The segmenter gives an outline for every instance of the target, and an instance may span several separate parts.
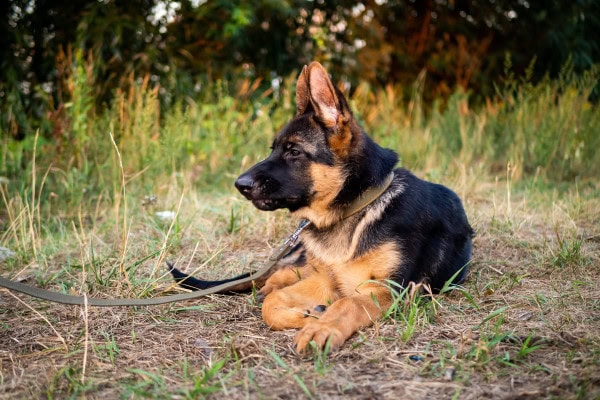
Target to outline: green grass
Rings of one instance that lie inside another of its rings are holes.
[[[595,70],[577,78],[566,70],[561,80],[532,84],[512,78],[499,85],[498,97],[480,108],[468,105],[468,94],[457,93],[445,104],[425,113],[417,90],[406,105],[395,87],[376,92],[365,86],[357,87],[350,100],[365,128],[379,142],[398,151],[404,165],[425,178],[451,186],[461,197],[477,233],[469,279],[459,287],[447,285],[440,296],[396,287],[394,304],[374,326],[360,331],[338,351],[316,351],[303,358],[293,353],[293,332],[271,332],[264,325],[254,298],[214,296],[194,302],[144,309],[77,309],[1,293],[0,331],[0,397],[67,398],[96,397],[148,398],[251,397],[378,397],[425,392],[431,396],[483,397],[499,388],[515,396],[592,398],[600,393],[595,375],[600,363],[598,282],[600,206],[599,108],[586,99],[598,79]],[[19,143],[4,136],[0,169],[0,245],[16,253],[0,263],[1,275],[55,290],[104,297],[149,297],[163,295],[173,287],[164,265],[167,257],[185,270],[209,278],[229,276],[258,267],[272,247],[296,227],[284,212],[260,213],[235,193],[231,183],[239,173],[266,155],[274,134],[294,114],[291,81],[278,98],[251,92],[249,82],[238,87],[219,82],[204,91],[199,99],[183,99],[170,110],[160,110],[156,90],[143,81],[128,93],[119,93],[105,111],[94,109],[85,84],[89,68],[82,62],[74,74],[72,100],[54,138],[32,134]],[[159,217],[163,211],[173,212],[174,218]]]

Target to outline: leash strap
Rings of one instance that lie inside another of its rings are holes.
[[[107,299],[97,298],[85,296],[75,296],[47,290],[10,280],[4,278],[0,276],[0,287],[19,292],[40,299],[58,303],[73,305],[84,305],[101,307],[134,306],[151,306],[193,299],[227,290],[229,288],[239,284],[255,280],[268,272],[294,245],[303,229],[311,223],[306,220],[302,220],[299,226],[291,236],[269,256],[268,260],[263,267],[253,273],[248,277],[218,285],[207,289],[167,296],[143,299],[135,298]]]

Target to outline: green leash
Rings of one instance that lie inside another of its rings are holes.
[[[270,255],[264,266],[247,277],[234,281],[221,284],[207,289],[167,296],[143,299],[131,298],[111,299],[93,298],[95,297],[69,295],[32,286],[0,277],[0,286],[15,291],[37,298],[53,302],[72,305],[105,307],[132,306],[152,306],[192,299],[224,291],[234,286],[255,280],[264,275],[293,247],[303,229],[311,223],[304,219],[293,234],[280,246]]]

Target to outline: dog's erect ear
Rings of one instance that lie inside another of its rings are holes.
[[[307,66],[304,66],[298,78],[296,89],[296,94],[297,116],[301,115],[305,112],[308,105],[310,101],[310,96],[308,76],[308,70]]]
[[[319,119],[326,127],[331,128],[337,125],[339,115],[343,112],[339,108],[339,104],[335,89],[325,69],[318,62],[314,62],[309,65],[307,73],[309,88],[311,102]]]

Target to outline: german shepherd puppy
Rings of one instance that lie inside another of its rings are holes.
[[[294,249],[295,262],[275,270],[261,286],[263,320],[274,330],[294,328],[301,329],[294,339],[299,353],[308,348],[312,340],[321,348],[329,341],[331,348],[339,347],[357,330],[370,324],[389,308],[393,301],[388,280],[405,287],[410,283],[427,283],[436,292],[455,275],[455,284],[464,280],[471,255],[473,233],[460,200],[457,195],[446,187],[421,180],[405,169],[393,169],[399,159],[394,151],[380,147],[358,125],[343,95],[332,83],[325,69],[316,61],[304,67],[298,79],[296,91],[297,112],[295,117],[281,130],[273,141],[271,154],[239,177],[234,184],[238,190],[260,210],[269,211],[286,207],[294,217],[311,221],[302,233],[302,244]],[[172,273],[182,286],[190,288],[204,288],[226,281],[212,282],[196,280],[171,267]]]

